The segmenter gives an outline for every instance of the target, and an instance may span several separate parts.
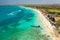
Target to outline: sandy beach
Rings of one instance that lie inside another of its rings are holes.
[[[42,22],[44,25],[44,27],[42,28],[44,28],[42,32],[42,34],[46,34],[51,36],[50,37],[51,39],[49,40],[60,40],[60,38],[56,36],[56,33],[53,27],[47,19],[45,18],[40,10],[34,9],[34,10],[38,12],[38,16],[40,17]]]

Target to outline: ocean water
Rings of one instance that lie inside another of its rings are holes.
[[[39,18],[37,14],[39,14],[35,11],[29,8],[25,8],[21,6],[0,6],[0,40],[40,40],[40,39],[43,40],[43,39],[41,35],[41,30],[43,29],[43,25],[41,19],[40,21],[40,16]],[[40,27],[41,27],[41,28],[40,29]],[[44,38],[44,40],[45,40],[45,39]],[[42,38],[42,39],[41,39],[41,38]]]

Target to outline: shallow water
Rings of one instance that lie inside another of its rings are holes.
[[[43,39],[41,39],[43,37],[41,36],[42,34],[41,34],[41,30],[45,29],[43,27],[42,21],[40,20],[40,17],[37,15],[38,14],[37,12],[31,9],[28,8],[25,8],[20,6],[0,6],[0,40],[40,40],[40,39],[43,40]],[[44,40],[45,40],[45,39]]]

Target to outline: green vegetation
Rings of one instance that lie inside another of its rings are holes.
[[[43,9],[42,12],[44,10],[49,14],[53,14],[58,13],[56,14],[60,15],[60,6],[58,5],[24,5],[22,6],[28,7],[35,8],[40,10]]]
[[[60,24],[60,20],[59,19],[56,23],[56,27],[57,25],[59,28]]]

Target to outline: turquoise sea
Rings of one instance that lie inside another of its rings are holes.
[[[43,25],[40,20],[39,26],[38,24],[36,20],[40,18],[37,18],[37,12],[31,9],[20,6],[0,6],[0,40],[37,40],[41,39],[40,36],[41,36],[40,29],[39,27],[41,26],[42,27]],[[42,31],[42,28],[41,29]]]

